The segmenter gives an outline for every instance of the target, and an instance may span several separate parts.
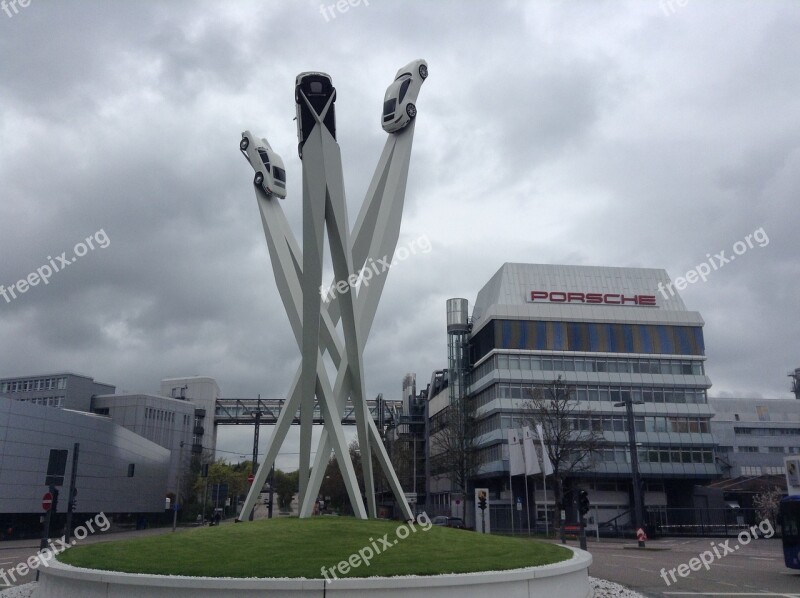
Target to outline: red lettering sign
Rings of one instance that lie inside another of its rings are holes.
[[[639,306],[657,307],[655,295],[634,295],[626,296],[625,294],[611,293],[590,293],[574,292],[552,291],[531,291],[529,301],[530,302],[573,303],[599,304],[628,306],[632,305]]]

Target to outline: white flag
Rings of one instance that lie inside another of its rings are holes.
[[[553,473],[554,469],[545,445],[544,440],[544,436],[543,429],[541,424],[537,424],[536,427],[540,442],[541,450],[541,469],[544,471],[545,475],[549,475]]]
[[[526,475],[531,475],[541,473],[541,470],[537,453],[535,449],[533,433],[529,427],[526,426],[522,428],[523,434],[523,448],[525,464],[525,471]]]
[[[509,450],[509,454],[510,476],[525,474],[525,469],[522,451],[522,445],[520,431],[512,428],[507,430]]]

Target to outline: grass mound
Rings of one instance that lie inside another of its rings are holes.
[[[378,520],[359,520],[341,517],[317,517],[308,519],[282,518],[195,529],[178,533],[74,547],[58,556],[59,561],[78,567],[134,573],[245,578],[289,577],[322,578],[322,567],[334,571],[338,578],[409,575],[429,575],[504,570],[555,563],[571,558],[572,552],[559,546],[525,539],[486,535],[461,530],[432,526],[428,529],[415,522],[413,527],[401,522]],[[346,566],[337,568],[339,562],[346,562]]]

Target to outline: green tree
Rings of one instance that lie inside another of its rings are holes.
[[[205,496],[206,482],[209,490],[206,507],[206,515],[210,515],[210,509],[213,505],[212,488],[218,484],[226,484],[228,488],[228,496],[233,499],[246,495],[249,489],[247,478],[252,469],[252,465],[250,461],[234,464],[230,464],[221,459],[209,463],[209,471],[207,479],[196,475],[192,489],[194,495],[200,497],[197,503],[202,503],[202,497]]]
[[[324,498],[330,497],[329,507],[343,514],[354,514],[352,508],[342,474],[335,455],[332,454],[328,462],[319,494]],[[363,472],[361,466],[361,456],[359,442],[355,439],[348,445],[349,452],[355,471],[361,495],[364,496]],[[389,486],[387,482],[381,468],[375,451],[372,451],[375,486],[376,491]]]
[[[299,486],[299,471],[285,472],[277,468],[274,472],[274,490],[277,497],[279,506],[281,510],[286,511],[291,509],[291,503],[294,495],[298,492]]]

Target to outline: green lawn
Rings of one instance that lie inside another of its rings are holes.
[[[322,578],[321,567],[330,568],[360,552],[371,562],[367,568],[358,556],[359,566],[345,573],[337,572],[338,578],[407,575],[427,575],[509,569],[553,563],[571,558],[572,553],[560,546],[524,539],[479,534],[467,531],[433,526],[427,532],[418,523],[414,532],[398,522],[378,520],[364,521],[343,517],[317,517],[309,519],[284,518],[200,528],[172,534],[74,547],[58,556],[59,561],[80,567],[138,573],[226,577],[293,577]],[[408,537],[400,538],[407,531]]]

